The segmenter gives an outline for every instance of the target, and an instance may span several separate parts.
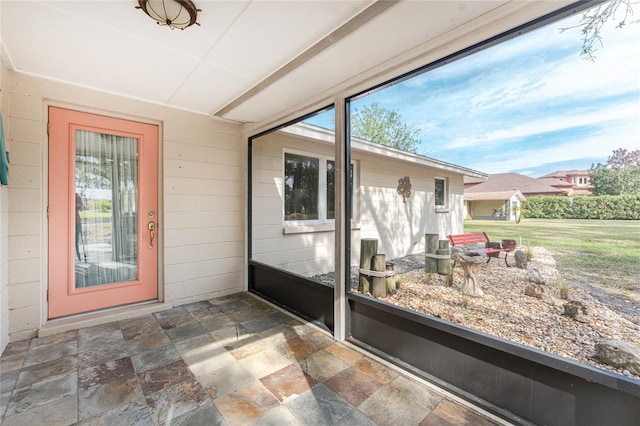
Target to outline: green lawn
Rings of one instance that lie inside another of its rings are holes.
[[[570,280],[588,280],[593,284],[610,287],[617,287],[632,291],[640,291],[640,221],[559,220],[522,219],[521,223],[494,221],[465,221],[464,230],[468,233],[485,231],[492,241],[499,241],[504,238],[515,239],[519,244],[544,247],[554,255],[561,273]]]
[[[93,219],[93,220],[98,219],[111,219],[112,213],[113,212],[107,211],[86,210],[84,211],[80,211],[79,213],[81,218],[84,219],[88,220]]]

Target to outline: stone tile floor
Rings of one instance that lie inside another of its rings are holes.
[[[0,417],[2,425],[250,425],[493,425],[497,423],[440,392],[332,339],[327,335],[247,294],[236,295],[185,305],[154,314],[10,344],[0,359]]]

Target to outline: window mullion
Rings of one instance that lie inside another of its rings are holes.
[[[327,219],[327,158],[326,157],[320,157],[319,160],[318,198],[318,210],[319,220],[325,222]]]

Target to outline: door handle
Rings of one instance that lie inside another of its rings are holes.
[[[148,246],[149,249],[153,248],[153,242],[155,235],[155,222],[151,221],[149,221],[147,227],[150,232],[150,242]]]

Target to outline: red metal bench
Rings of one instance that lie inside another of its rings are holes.
[[[487,262],[489,262],[492,257],[499,257],[500,253],[505,253],[505,265],[510,266],[507,261],[508,253],[515,250],[515,241],[507,240],[513,244],[504,245],[505,239],[502,244],[497,242],[491,242],[485,232],[479,232],[481,233],[476,233],[453,235],[448,235],[447,237],[452,247],[473,244],[484,244],[485,248],[469,249],[468,252],[487,254],[488,258]]]

